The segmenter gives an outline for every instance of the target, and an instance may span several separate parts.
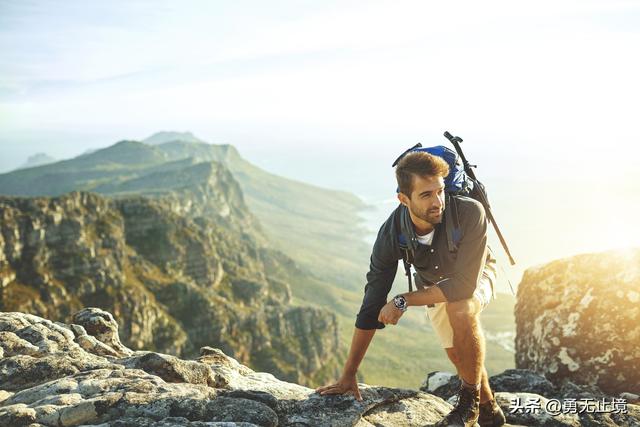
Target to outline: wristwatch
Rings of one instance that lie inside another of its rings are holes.
[[[408,307],[407,302],[404,296],[400,295],[398,295],[393,298],[394,306],[399,309],[404,312],[408,309]]]

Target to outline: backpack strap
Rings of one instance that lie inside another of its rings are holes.
[[[405,237],[401,232],[398,235],[400,249],[402,250],[403,254],[403,263],[408,282],[409,288],[409,292],[413,291],[411,270],[411,266],[414,260],[413,251],[408,248],[407,242]]]
[[[462,232],[460,226],[456,198],[448,193],[447,196],[447,203],[449,214],[445,213],[445,224],[448,248],[450,252],[456,252],[458,248],[458,245],[462,237]]]

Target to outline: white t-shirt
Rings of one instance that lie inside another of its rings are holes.
[[[434,238],[435,229],[431,232],[422,236],[416,234],[418,242],[423,245],[430,245],[432,244],[433,236]]]

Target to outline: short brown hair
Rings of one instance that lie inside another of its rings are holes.
[[[396,178],[400,192],[410,197],[413,189],[413,175],[422,177],[429,176],[440,176],[444,178],[449,175],[449,166],[447,162],[440,157],[421,151],[415,151],[407,154],[400,160],[396,167]]]

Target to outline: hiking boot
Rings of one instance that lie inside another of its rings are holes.
[[[479,403],[480,391],[469,389],[465,387],[461,387],[458,393],[458,397],[457,402],[453,410],[442,420],[435,425],[437,426],[473,427],[478,419],[479,417]]]
[[[507,422],[504,414],[500,406],[496,403],[495,398],[489,401],[479,405],[479,413],[478,424],[482,427],[498,427],[503,425]]]

